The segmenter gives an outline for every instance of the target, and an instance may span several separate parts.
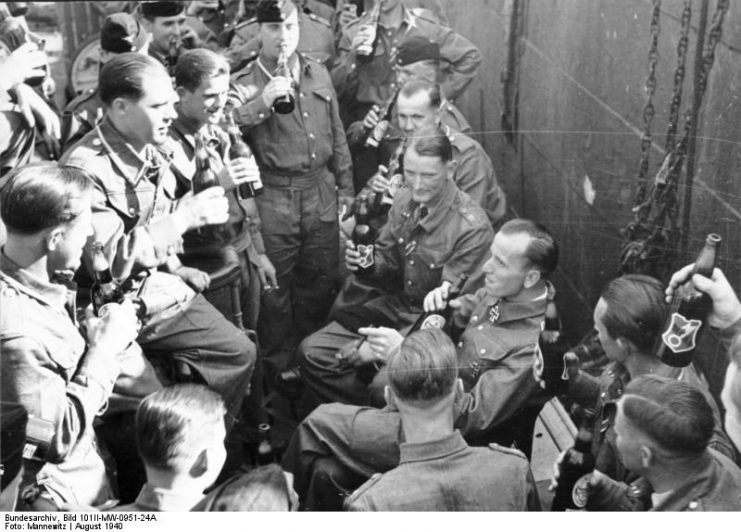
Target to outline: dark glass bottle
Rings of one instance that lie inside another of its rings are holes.
[[[258,426],[258,438],[257,461],[259,465],[266,465],[274,462],[276,460],[271,441],[270,432],[271,426],[267,423],[263,423]]]
[[[435,328],[444,330],[450,332],[452,325],[452,316],[453,308],[446,304],[459,296],[468,278],[468,274],[462,273],[450,287],[448,291],[448,295],[445,308],[441,310],[423,312],[413,325],[409,332],[411,333],[420,330]]]
[[[93,274],[94,280],[91,289],[91,298],[93,305],[93,310],[96,316],[100,316],[101,309],[108,304],[114,303],[119,304],[124,301],[125,294],[120,284],[113,279],[109,263],[105,255],[103,243],[98,242],[93,243]]]
[[[568,385],[568,376],[564,360],[564,356],[569,348],[561,331],[561,325],[556,305],[555,298],[549,296],[546,308],[544,328],[540,334],[533,364],[533,373],[536,380],[547,393],[554,395],[558,395],[566,392]]]
[[[194,195],[212,187],[219,186],[219,182],[216,174],[211,167],[210,159],[201,135],[196,133],[195,138],[195,153],[196,171],[191,184]],[[213,239],[217,241],[222,241],[227,238],[225,224],[215,224],[198,228],[198,233],[202,236]]]
[[[381,1],[376,1],[369,14],[369,19],[365,26],[370,27],[372,31],[370,32],[368,40],[356,49],[356,58],[359,63],[366,63],[372,61],[376,54],[376,50],[378,45],[379,33],[379,22]]]
[[[376,233],[375,229],[370,224],[370,212],[367,195],[364,194],[360,196],[355,214],[356,223],[352,235],[351,239],[356,249],[360,255],[356,275],[371,275],[375,270],[375,262],[374,257]]]
[[[406,147],[406,140],[403,140],[399,145],[392,155],[388,165],[387,178],[390,182],[388,189],[383,193],[375,193],[373,208],[375,216],[384,215],[393,203],[393,199],[403,183],[403,170],[404,154]]]
[[[706,320],[707,315],[712,307],[712,301],[709,296],[695,289],[690,278],[688,281],[676,289],[670,307],[669,314],[666,318],[661,336],[657,340],[656,354],[664,364],[675,367],[685,367],[691,363],[696,346],[697,337]],[[711,278],[715,265],[718,249],[722,240],[718,234],[709,234],[704,245],[695,262],[692,274],[698,274]]]
[[[589,476],[595,469],[595,459],[591,449],[593,437],[593,428],[594,418],[582,409],[579,416],[579,427],[574,446],[566,452],[560,466],[558,483],[550,511],[558,511],[581,510],[586,507],[588,498],[588,484]]]
[[[376,126],[366,131],[365,147],[377,148],[388,130],[392,116],[393,108],[398,95],[398,90],[393,92],[389,98],[379,110],[378,115],[379,121]]]
[[[176,65],[179,55],[179,43],[177,38],[170,40],[167,54],[165,57],[166,68],[169,76],[173,79],[175,76],[175,69]]]
[[[241,132],[235,122],[231,112],[226,112],[227,129],[230,139],[229,157],[231,161],[241,158],[253,158],[253,153],[249,147],[242,138]],[[263,192],[262,183],[258,181],[242,183],[238,188],[238,193],[241,199],[245,199],[257,196]]]
[[[295,96],[291,93],[289,93],[276,99],[273,104],[274,111],[279,114],[289,114],[293,112],[295,107]],[[293,77],[288,66],[288,59],[285,54],[285,51],[282,47],[277,62],[276,75],[292,79]]]

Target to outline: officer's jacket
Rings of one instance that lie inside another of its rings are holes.
[[[0,397],[2,401],[21,404],[29,414],[52,424],[53,434],[45,461],[26,460],[22,487],[37,480],[48,485],[51,492],[59,495],[59,502],[98,504],[111,496],[103,462],[94,445],[93,420],[105,407],[118,373],[117,365],[89,368],[86,386],[72,381],[87,347],[74,319],[74,292],[65,285],[38,279],[1,253],[0,260],[0,348],[2,355],[2,370],[0,374]]]
[[[263,71],[263,59],[259,58],[234,75],[229,97],[230,103],[235,106],[234,117],[242,129],[245,139],[252,148],[261,171],[265,174],[264,183],[270,185],[270,174],[292,177],[298,177],[316,173],[328,168],[334,175],[340,196],[353,197],[352,165],[346,138],[340,119],[337,99],[327,71],[322,65],[299,54],[299,79],[295,92],[296,105],[293,113],[286,115],[277,114],[262,101],[262,91],[271,79],[272,73]]]
[[[406,297],[413,305],[419,305],[430,290],[437,288],[444,280],[454,284],[462,272],[471,276],[480,271],[488,255],[494,232],[480,207],[467,195],[456,188],[452,180],[448,179],[435,206],[431,206],[426,216],[421,216],[422,207],[412,200],[410,189],[401,189],[394,201],[388,219],[376,241],[375,257],[376,261],[376,274],[380,277],[400,277]]]
[[[493,444],[488,447],[469,447],[460,432],[456,431],[451,435],[434,442],[418,443],[402,443],[400,447],[400,462],[397,467],[383,474],[377,473],[350,496],[345,503],[346,509],[353,511],[514,511],[537,510],[540,506],[527,459],[519,451]]]
[[[312,13],[301,12],[299,16],[300,32],[297,51],[324,65],[328,68],[332,68],[337,55],[332,29],[329,21]],[[227,52],[227,58],[230,64],[232,72],[240,70],[257,57],[262,46],[259,34],[259,24],[255,17],[236,26],[234,36]]]
[[[697,474],[687,478],[678,488],[658,498],[650,511],[741,511],[741,470],[727,457],[711,449],[707,449],[697,460]],[[630,487],[623,482],[607,481],[605,489],[595,495],[594,503],[600,508],[608,510],[622,510],[630,508]]]
[[[472,294],[460,298],[462,305],[455,317],[457,326],[465,327],[458,345],[459,374],[467,392],[456,400],[456,427],[460,429],[468,441],[485,438],[489,432],[499,424],[509,419],[532,400],[537,400],[541,397],[540,388],[533,372],[535,350],[543,321],[549,287],[529,301],[516,303],[492,296],[485,287]]]
[[[97,239],[103,243],[115,277],[122,274],[122,256],[116,252],[132,236],[136,242],[134,252],[137,269],[146,269],[163,265],[168,256],[181,250],[182,240],[180,230],[171,215],[180,193],[175,176],[170,169],[168,157],[152,146],[149,160],[142,160],[115,129],[107,118],[100,125],[90,132],[71,150],[66,153],[60,162],[62,166],[78,168],[87,174],[94,184],[93,201],[93,223]],[[83,260],[91,272],[92,252],[88,244],[83,255]]]
[[[78,96],[74,99],[66,106],[62,115],[61,134],[62,147],[65,151],[70,148],[97,125],[103,118],[105,111],[103,103],[100,98],[97,88],[96,88]]]
[[[421,36],[440,45],[441,64],[448,75],[446,81],[442,84],[444,95],[453,100],[457,99],[476,75],[481,59],[480,51],[468,40],[448,27],[442,25],[423,11],[411,10],[404,7],[402,24],[397,28],[383,28],[379,26],[379,34],[375,57],[368,64],[359,64],[351,50],[352,41],[362,27],[367,24],[369,16],[368,12],[348,25],[340,40],[338,65],[332,70],[332,78],[338,93],[343,100],[348,95],[361,104],[373,104],[382,105],[391,95],[394,78],[392,58],[403,41],[410,37]]]
[[[248,250],[249,257],[253,260],[257,260],[256,255],[266,253],[260,231],[261,223],[254,198],[241,199],[236,188],[226,193],[229,204],[229,223],[233,228],[233,237],[229,243],[238,252]],[[191,189],[191,179],[195,174],[195,140],[193,128],[180,116],[171,125],[169,134],[172,141],[168,146],[172,151],[172,161],[171,168],[184,189]],[[230,142],[228,135],[218,126],[208,125],[200,131],[204,138],[212,169],[217,175],[228,161]],[[186,253],[194,247],[202,250],[214,246],[214,242],[203,241],[194,231],[185,235],[185,247]]]

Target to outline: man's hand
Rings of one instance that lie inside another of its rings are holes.
[[[196,292],[201,293],[209,287],[211,280],[210,276],[206,272],[193,268],[185,266],[180,267],[172,273],[179,277],[191,287]]]
[[[387,167],[383,165],[379,165],[378,172],[369,179],[368,184],[374,193],[380,194],[384,194],[389,188],[391,184],[387,176],[388,171]]]
[[[354,206],[355,198],[347,196],[338,196],[338,216],[344,220],[347,213],[354,211]]]
[[[399,347],[403,340],[403,336],[397,330],[385,327],[373,328],[372,326],[358,329],[358,334],[366,336],[366,342],[370,347],[373,353],[378,360],[385,362],[393,351]]]
[[[358,270],[358,265],[360,257],[359,253],[356,249],[355,245],[349,238],[346,242],[345,259],[345,263],[346,267],[349,271],[354,272]]]
[[[173,214],[176,218],[177,222],[183,233],[189,230],[198,228],[206,225],[221,224],[227,222],[229,214],[228,211],[228,201],[224,194],[226,193],[222,187],[211,187],[195,195],[191,193],[186,194],[181,200],[176,210]]]
[[[23,83],[27,80],[33,78],[38,78],[46,74],[47,57],[45,52],[39,49],[35,43],[27,42],[17,48],[6,57],[0,61],[0,65],[3,71],[3,76],[2,87],[6,90],[18,83]]]
[[[266,107],[271,107],[276,99],[289,94],[293,94],[293,80],[289,78],[280,76],[276,76],[267,84],[263,91],[262,96],[263,101]]]
[[[444,310],[447,306],[447,300],[451,283],[447,281],[443,281],[443,283],[438,287],[429,292],[425,297],[423,304],[423,308],[425,312]]]
[[[242,184],[248,182],[261,184],[260,171],[254,158],[239,158],[233,160],[220,171],[218,177],[219,182],[227,191],[232,190]]]
[[[580,375],[580,371],[579,357],[574,353],[570,351],[565,353],[563,358],[566,369],[567,374],[570,382],[576,382]]]
[[[374,28],[370,25],[366,25],[361,28],[353,39],[351,45],[351,52],[355,53],[359,47],[367,43],[373,35]]]
[[[347,26],[352,22],[358,18],[355,4],[347,3],[343,5],[343,8],[338,18],[341,30],[344,31]]]
[[[721,269],[715,268],[711,279],[697,274],[692,276],[691,281],[696,289],[709,295],[713,303],[713,307],[708,317],[709,325],[721,329],[728,327],[741,318],[741,303]],[[670,302],[676,290],[689,279],[695,264],[689,264],[673,275],[666,291],[666,303]]]
[[[354,341],[344,345],[336,355],[337,359],[342,366],[349,367],[356,369],[380,361],[364,338],[359,339],[361,340]]]
[[[122,352],[136,339],[139,329],[139,325],[135,307],[130,300],[126,299],[122,304],[111,304],[105,305],[101,316],[97,317],[93,314],[92,306],[88,306],[85,311],[85,320],[83,325],[86,331],[87,340],[89,347],[88,354],[95,357],[104,357],[106,361],[113,363],[117,355]]]
[[[61,128],[59,118],[44,100],[30,87],[22,83],[18,83],[11,88],[10,92],[14,97],[20,112],[30,127],[37,127],[42,133],[50,157],[57,160],[61,154],[59,139],[61,135]]]
[[[259,254],[257,257],[259,262],[258,269],[258,273],[264,291],[265,290],[277,289],[279,288],[277,278],[276,270],[272,263],[269,259],[266,254]]]
[[[378,114],[380,111],[380,107],[377,105],[373,105],[366,115],[363,121],[363,127],[367,130],[372,130],[380,122],[380,118]]]

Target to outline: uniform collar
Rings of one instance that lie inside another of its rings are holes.
[[[514,302],[500,298],[489,293],[487,288],[482,288],[483,294],[482,302],[488,305],[498,305],[499,309],[499,317],[496,322],[499,324],[517,321],[540,316],[544,313],[547,300],[547,292],[552,289],[551,283],[547,281],[547,285],[542,294],[537,295],[528,301],[520,302]]]
[[[44,303],[57,310],[66,311],[66,306],[69,300],[70,294],[68,287],[74,287],[74,284],[69,281],[64,284],[57,282],[53,282],[47,279],[42,279],[33,275],[28,271],[22,268],[4,254],[4,248],[0,253],[0,270],[7,281],[12,284],[15,288],[27,295]]]
[[[440,440],[422,443],[402,443],[400,446],[400,463],[421,462],[440,459],[459,452],[469,447],[461,435],[459,430],[455,430],[454,433]]]
[[[207,124],[198,129],[196,125],[189,119],[183,115],[178,111],[178,115],[171,125],[189,144],[193,150],[195,147],[195,134],[200,133],[207,146],[214,147],[220,145],[221,141],[216,133],[213,124]]]
[[[160,511],[175,511],[186,512],[191,510],[202,498],[202,494],[198,494],[194,497],[192,493],[180,493],[164,488],[155,487],[147,483],[143,486],[141,491],[135,502],[136,506],[147,510]]]

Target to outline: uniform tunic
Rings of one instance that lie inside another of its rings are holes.
[[[480,271],[488,255],[494,233],[483,212],[465,193],[460,192],[449,179],[425,217],[421,217],[421,206],[412,200],[411,190],[402,189],[389,214],[389,220],[376,240],[374,278],[381,279],[388,290],[386,294],[365,303],[365,308],[369,313],[378,317],[378,323],[363,323],[360,325],[384,325],[403,330],[411,326],[422,311],[422,303],[426,295],[446,281],[452,284],[464,273],[473,276]],[[342,367],[333,356],[344,345],[360,337],[355,330],[348,330],[347,321],[341,320],[342,324],[334,322],[306,339],[301,345],[298,352],[305,382],[322,402],[336,401],[367,405],[370,398],[364,384],[356,378],[355,369]],[[373,386],[375,392],[382,391],[386,373]],[[469,286],[476,285],[473,279]]]
[[[62,115],[61,132],[62,149],[65,151],[70,148],[97,125],[103,118],[105,111],[103,103],[100,99],[99,93],[97,88],[90,90],[86,93],[79,95],[66,106]]]
[[[351,511],[515,511],[538,510],[540,506],[530,468],[525,455],[514,449],[503,447],[493,444],[488,447],[469,447],[459,431],[436,441],[421,443],[401,443],[400,448],[400,464],[387,473],[377,473],[346,500],[346,508]]]
[[[265,191],[256,199],[263,227],[262,234],[267,254],[276,269],[279,288],[264,293],[261,314],[260,335],[269,357],[292,356],[298,342],[321,326],[336,294],[339,274],[339,247],[338,196],[348,198],[353,196],[350,158],[344,131],[340,122],[338,104],[327,70],[320,64],[299,54],[293,74],[296,85],[294,112],[286,115],[277,114],[264,104],[261,94],[273,75],[262,56],[234,76],[230,102],[235,106],[234,116],[254,154],[260,169]]]

